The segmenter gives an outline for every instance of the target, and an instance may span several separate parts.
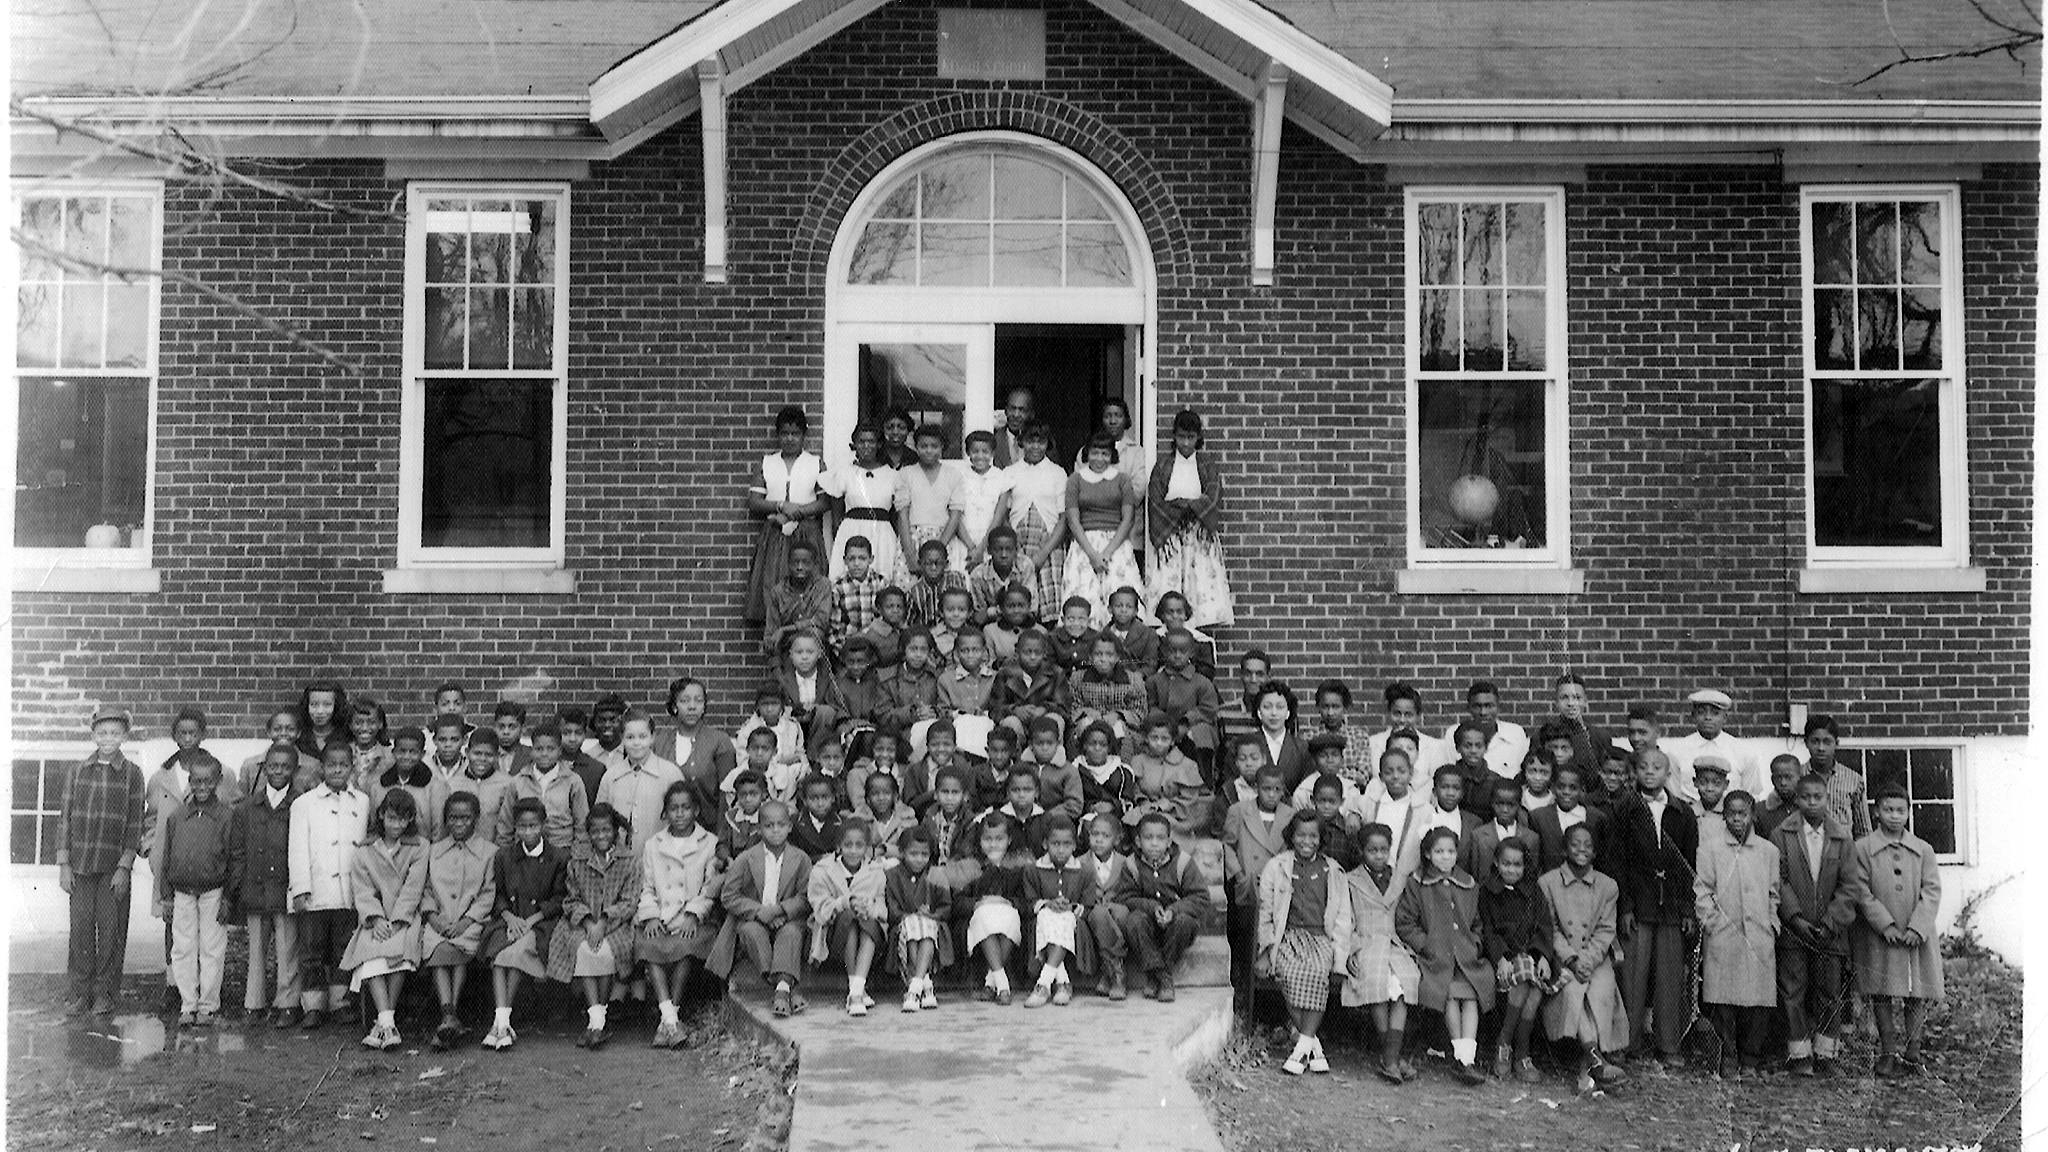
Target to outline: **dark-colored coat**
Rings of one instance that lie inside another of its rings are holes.
[[[1395,910],[1395,932],[1416,958],[1421,971],[1418,1004],[1441,1012],[1448,1003],[1454,975],[1462,975],[1472,990],[1481,1012],[1493,1008],[1496,980],[1483,955],[1477,884],[1461,870],[1444,875],[1427,870],[1412,874]]]
[[[1478,883],[1484,885],[1494,874],[1494,855],[1501,841],[1500,827],[1489,818],[1485,823],[1460,839],[1460,867]],[[1523,845],[1525,852],[1525,874],[1531,876],[1539,875],[1537,864],[1540,854],[1539,836],[1526,824],[1518,821],[1512,837]]]
[[[922,907],[928,907],[933,918],[943,922],[949,917],[953,897],[949,889],[938,881],[935,869],[929,869],[916,876],[910,875],[908,869],[900,865],[888,870],[885,875],[884,894],[891,924]]]
[[[841,823],[836,812],[828,816],[821,829],[815,824],[808,810],[799,810],[793,817],[789,843],[804,852],[815,863],[836,850]]]
[[[493,863],[492,877],[495,889],[492,918],[479,949],[479,958],[489,961],[510,942],[501,916],[508,911],[522,919],[539,912],[542,918],[533,925],[538,953],[543,960],[548,956],[552,932],[562,913],[567,897],[568,850],[544,843],[539,857],[530,857],[516,840],[500,848]]]
[[[1565,838],[1556,807],[1552,805],[1539,808],[1528,816],[1528,825],[1537,835],[1539,846],[1538,875],[1546,874],[1565,864]],[[1595,870],[1611,874],[1611,819],[1608,812],[1581,804],[1586,816],[1584,823],[1593,836]]]
[[[1008,900],[1016,907],[1021,918],[1029,908],[1031,894],[1026,885],[1025,870],[1018,867],[1000,866],[992,867],[984,862],[979,865],[979,875],[960,885],[950,901],[950,913],[953,919],[963,921],[970,920],[976,906],[984,897],[997,897]]]
[[[1549,963],[1554,974],[1557,966],[1553,948],[1555,922],[1548,902],[1542,894],[1532,871],[1513,887],[1506,886],[1497,874],[1480,886],[1479,905],[1483,953],[1489,962],[1526,955],[1541,957]]]
[[[1151,915],[1161,908],[1169,908],[1176,917],[1191,916],[1198,921],[1207,914],[1209,906],[1208,884],[1193,860],[1176,844],[1171,846],[1163,861],[1154,865],[1140,853],[1129,858],[1129,867],[1108,899],[1130,911]]]
[[[288,790],[285,802],[273,809],[267,802],[266,790],[260,786],[236,806],[230,828],[228,897],[237,915],[286,913],[290,911],[288,847],[291,805],[299,793]]]
[[[230,876],[230,829],[233,813],[227,802],[216,796],[212,802],[202,806],[189,799],[165,814],[160,832],[160,851],[152,865],[157,874],[157,898],[168,902],[174,892],[195,894],[225,888]]]
[[[1686,804],[1674,796],[1665,804],[1661,837],[1652,825],[1650,805],[1639,800],[1618,805],[1612,812],[1615,820],[1613,853],[1620,894],[1619,909],[1622,917],[1658,923],[1680,923],[1694,916],[1694,868],[1698,847],[1698,823]]]
[[[1790,928],[1795,917],[1802,917],[1813,926],[1826,929],[1832,934],[1821,944],[1821,950],[1842,955],[1848,954],[1848,930],[1857,920],[1856,894],[1849,882],[1855,847],[1847,831],[1831,817],[1824,817],[1824,839],[1818,880],[1814,876],[1804,837],[1805,821],[1796,815],[1781,822],[1768,837],[1780,850],[1780,919],[1786,930],[1778,935],[1776,945],[1779,951],[1809,947]]]

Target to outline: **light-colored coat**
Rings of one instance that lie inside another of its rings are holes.
[[[355,908],[352,863],[367,820],[368,802],[364,795],[349,788],[336,793],[323,784],[295,799],[291,806],[288,837],[289,895],[294,903],[299,896],[309,896],[308,910],[344,909]]]
[[[1419,993],[1420,969],[1413,955],[1395,932],[1394,915],[1406,883],[1406,874],[1396,867],[1383,894],[1363,866],[1347,874],[1347,895],[1351,908],[1352,924],[1350,956],[1345,961],[1346,978],[1340,991],[1343,1005],[1353,1007],[1389,1002],[1389,978],[1398,981],[1404,1003],[1416,1003]]]
[[[1858,992],[1869,995],[1940,999],[1944,996],[1943,969],[1934,925],[1942,896],[1937,857],[1929,843],[1909,833],[1894,841],[1880,830],[1857,840],[1852,855],[1851,882],[1858,905],[1859,920],[1852,932],[1852,951]],[[1923,942],[1916,948],[1887,945],[1881,933],[1889,925],[1918,932]]]
[[[717,837],[700,826],[693,826],[686,836],[676,836],[666,825],[645,843],[641,852],[641,888],[635,922],[661,921],[672,928],[679,927],[683,914],[696,914],[701,925],[710,922],[717,907],[723,874],[717,855]]]
[[[888,865],[880,862],[868,862],[857,872],[850,872],[836,853],[816,864],[810,871],[806,893],[810,908],[811,939],[810,960],[815,965],[830,959],[832,921],[843,912],[851,911],[874,920],[883,927],[889,924],[884,889]]]
[[[1298,861],[1294,852],[1290,851],[1271,859],[1260,873],[1258,887],[1257,948],[1263,952],[1277,945],[1286,932]],[[1353,922],[1351,903],[1343,869],[1330,860],[1326,875],[1326,898],[1322,928],[1333,944],[1332,972],[1340,974],[1346,972],[1350,953]]]
[[[1225,818],[1222,835],[1226,879],[1233,899],[1240,903],[1256,898],[1257,888],[1265,867],[1270,860],[1289,851],[1284,834],[1294,810],[1283,801],[1277,807],[1270,822],[1263,819],[1256,807],[1256,798],[1250,798],[1232,805]]]
[[[1581,880],[1565,866],[1545,873],[1537,883],[1554,916],[1553,948],[1563,988],[1545,1004],[1545,1031],[1554,1038],[1577,1038],[1581,1015],[1591,1013],[1598,1031],[1600,1049],[1619,1052],[1629,1045],[1629,1027],[1612,960],[1612,949],[1617,937],[1619,888],[1611,878],[1593,869]],[[1591,981],[1582,985],[1566,966],[1575,959],[1583,959],[1592,965]]]
[[[497,851],[490,841],[473,836],[459,843],[451,838],[435,842],[429,847],[425,887],[420,906],[423,923],[430,913],[451,929],[465,918],[473,923],[455,936],[446,936],[431,926],[423,928],[422,956],[427,959],[444,941],[473,956],[479,947],[495,901],[495,881],[491,865]]]
[[[427,872],[428,850],[425,842],[414,836],[398,840],[396,853],[389,854],[377,840],[360,845],[352,860],[354,905],[360,924],[345,951],[339,967],[351,970],[374,958],[417,964],[421,956],[422,928],[420,914]],[[377,916],[401,929],[381,942],[374,938],[369,919]]]
[[[567,764],[558,764],[553,778],[544,789],[541,785],[537,765],[529,759],[509,779],[508,794],[500,810],[497,837],[500,843],[509,842],[513,836],[513,806],[521,799],[532,798],[540,800],[546,812],[543,835],[547,842],[557,847],[571,849],[587,841],[586,817],[591,806],[582,781]]]
[[[1702,930],[1704,953],[1703,1003],[1742,1006],[1772,1006],[1776,1004],[1776,937],[1780,928],[1779,911],[1780,857],[1776,846],[1753,831],[1740,842],[1724,828],[1715,838],[1701,842],[1694,881],[1695,909]]]

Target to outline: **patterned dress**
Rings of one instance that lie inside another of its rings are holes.
[[[1211,458],[1199,451],[1191,457],[1179,457],[1176,449],[1168,448],[1151,471],[1148,484],[1147,526],[1151,547],[1151,569],[1145,602],[1153,605],[1168,592],[1179,591],[1191,605],[1190,625],[1197,627],[1227,627],[1233,623],[1232,596],[1218,526],[1222,494],[1220,477]]]
[[[1067,473],[1049,458],[1033,465],[1019,461],[1005,470],[1011,481],[1009,517],[1010,525],[1018,534],[1020,551],[1030,558],[1053,537],[1064,517]],[[1055,549],[1034,572],[1034,606],[1040,621],[1052,622],[1058,620],[1063,597],[1061,575],[1065,565],[1065,549]]]
[[[808,516],[786,525],[764,520],[758,535],[745,605],[745,620],[756,623],[765,619],[767,591],[785,579],[789,546],[800,539],[820,550],[823,545],[820,516]],[[778,452],[765,455],[750,491],[772,502],[812,503],[818,498],[822,464],[817,457],[807,451],[788,461]]]
[[[1098,573],[1090,561],[1088,550],[1076,545],[1067,548],[1063,585],[1065,596],[1082,596],[1091,602],[1090,626],[1099,629],[1110,621],[1109,598],[1117,589],[1127,586],[1140,591],[1142,597],[1144,584],[1129,535],[1112,549],[1110,545],[1125,509],[1132,509],[1134,523],[1138,497],[1127,476],[1113,470],[1103,475],[1084,471],[1073,473],[1066,486],[1070,524],[1077,517],[1088,545],[1106,557],[1106,571]]]

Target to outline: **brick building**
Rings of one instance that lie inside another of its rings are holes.
[[[614,689],[645,705],[682,670],[712,681],[714,721],[737,724],[758,652],[739,612],[752,534],[742,495],[778,405],[803,404],[829,464],[862,410],[902,401],[956,429],[986,428],[1011,385],[1033,383],[1069,454],[1103,397],[1127,398],[1152,452],[1182,406],[1201,410],[1227,470],[1225,529],[1239,601],[1222,653],[1260,645],[1299,689],[1339,675],[1370,701],[1390,677],[1419,685],[1433,725],[1451,722],[1472,677],[1500,683],[1504,716],[1539,723],[1560,670],[1588,678],[1598,721],[1711,684],[1738,700],[1731,727],[1769,751],[1803,711],[1841,715],[1864,766],[1913,788],[1917,820],[1952,862],[1949,905],[2019,869],[2016,817],[1978,798],[2013,794],[2027,734],[2039,162],[2038,52],[1879,67],[1986,39],[1965,5],[1893,16],[1851,0],[1748,4],[1238,0],[641,0],[429,6],[258,6],[253,21],[152,31],[138,13],[16,14],[14,168],[18,226],[76,260],[21,257],[11,720],[16,876],[39,877],[55,781],[94,702],[130,702],[148,739],[194,702],[226,737],[248,737],[309,678],[331,675],[417,721],[443,678],[554,709]],[[296,194],[163,172],[166,130]],[[2018,956],[2010,893],[1987,905],[1994,940]],[[129,284],[100,266],[162,266],[170,278]]]

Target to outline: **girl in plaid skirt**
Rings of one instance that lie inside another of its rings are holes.
[[[1541,1080],[1529,1057],[1531,1035],[1544,997],[1557,989],[1551,936],[1555,925],[1549,906],[1530,871],[1527,849],[1520,841],[1504,840],[1494,850],[1494,874],[1480,887],[1479,904],[1484,956],[1495,967],[1496,985],[1505,1002],[1493,1074],[1503,1080],[1512,1076],[1528,1084]]]
[[[1351,907],[1343,870],[1321,852],[1321,827],[1314,811],[1301,811],[1290,817],[1283,839],[1293,850],[1269,860],[1259,879],[1256,971],[1276,978],[1282,987],[1297,1041],[1282,1070],[1291,1075],[1331,1071],[1317,1033],[1328,1004],[1332,973],[1343,974],[1350,953]]]

